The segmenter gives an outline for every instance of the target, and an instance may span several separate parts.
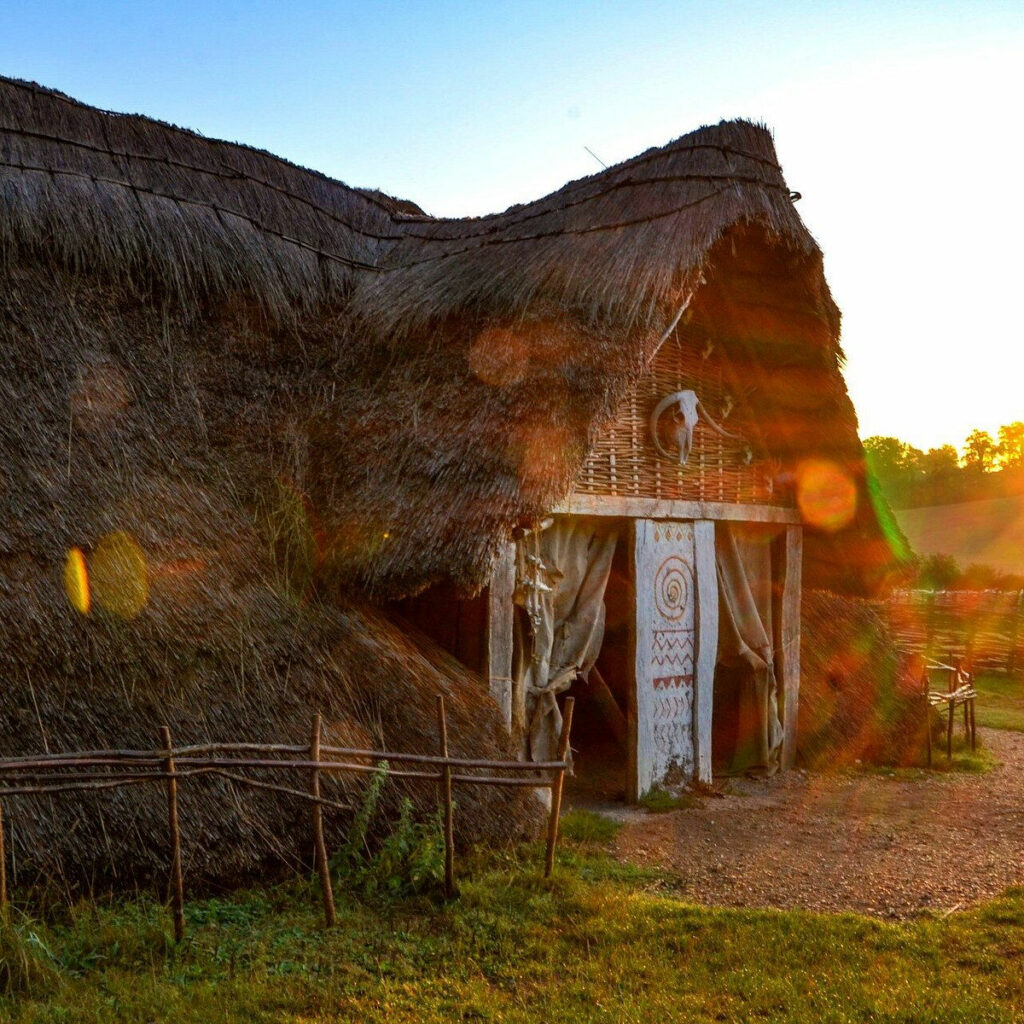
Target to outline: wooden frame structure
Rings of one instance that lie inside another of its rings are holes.
[[[0,758],[0,915],[5,914],[8,901],[3,803],[18,796],[96,793],[149,783],[165,784],[171,857],[168,891],[175,941],[181,943],[185,934],[182,829],[178,805],[178,786],[187,779],[218,777],[246,787],[277,792],[310,804],[314,861],[319,875],[326,927],[336,925],[336,911],[322,816],[323,806],[350,813],[351,806],[321,795],[321,774],[372,774],[383,771],[391,777],[438,783],[442,807],[445,856],[444,883],[446,897],[457,896],[454,867],[453,785],[521,787],[551,791],[546,833],[544,877],[550,877],[554,868],[564,776],[572,768],[568,757],[574,700],[568,698],[558,740],[557,760],[536,763],[451,757],[448,751],[448,727],[443,694],[437,697],[439,756],[322,745],[322,714],[314,714],[309,746],[244,742],[207,743],[174,748],[169,727],[161,726],[159,750],[112,749]],[[307,791],[256,778],[252,773],[280,772],[283,768],[309,774]],[[412,766],[394,769],[391,763]]]
[[[649,587],[638,589],[631,643],[634,677],[627,711],[628,733],[627,798],[634,802],[663,781],[672,766],[697,783],[712,782],[712,723],[719,620],[719,594],[715,550],[716,522],[771,524],[779,527],[776,561],[779,621],[774,655],[783,735],[780,768],[792,768],[796,755],[800,670],[800,605],[802,566],[802,524],[797,508],[619,496],[575,494],[552,510],[554,515],[609,517],[629,521],[630,560],[636,582],[655,579],[651,551],[662,550],[662,561],[671,560],[687,571],[685,587],[692,596],[692,607],[681,612],[687,622],[685,645],[693,664],[680,675],[688,678],[669,687],[678,677],[652,675],[648,646],[672,642],[673,628],[662,629],[657,637],[651,624],[656,612]],[[515,588],[515,547],[508,543],[496,559],[489,591],[488,663],[489,687],[514,735],[525,728],[525,693],[517,691],[513,678],[513,595]],[[659,700],[659,692],[670,688],[679,691]]]

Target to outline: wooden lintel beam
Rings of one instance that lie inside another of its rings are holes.
[[[640,497],[589,495],[572,495],[552,509],[552,513],[578,515],[609,516],[629,518],[685,520],[718,520],[796,524],[801,522],[799,509],[779,506],[646,498]]]

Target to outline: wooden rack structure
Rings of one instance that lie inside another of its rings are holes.
[[[388,777],[438,782],[444,811],[445,893],[450,897],[456,894],[454,875],[453,785],[511,786],[550,790],[551,800],[547,829],[544,877],[549,877],[553,869],[565,773],[572,768],[568,758],[574,699],[566,699],[556,760],[543,762],[508,761],[451,757],[448,753],[448,732],[443,695],[437,703],[440,755],[430,755],[329,746],[321,743],[322,716],[313,716],[311,744],[209,743],[174,748],[169,727],[160,728],[161,747],[154,750],[102,750],[0,758],[0,910],[7,906],[7,893],[2,801],[17,796],[105,790],[148,783],[163,783],[166,793],[172,857],[170,869],[170,901],[176,942],[184,938],[184,890],[181,849],[182,828],[178,812],[178,785],[196,777],[215,776],[243,785],[278,792],[307,802],[311,807],[314,857],[320,878],[326,925],[335,925],[335,907],[322,819],[323,807],[351,811],[351,806],[321,795],[321,774],[373,774],[386,762]],[[245,771],[292,769],[308,774],[308,787],[304,790],[269,782],[239,773]],[[393,764],[412,766],[394,769]]]
[[[933,708],[947,717],[946,740],[947,760],[951,760],[953,728],[955,712],[958,707],[963,709],[964,731],[972,751],[976,750],[976,734],[975,705],[977,694],[973,684],[973,676],[960,661],[953,665],[930,661],[925,661],[921,676],[922,693],[925,703],[925,712],[929,717],[926,730],[927,740],[927,765],[932,766],[932,736],[930,715]],[[936,671],[948,673],[947,691],[931,689],[931,673]]]

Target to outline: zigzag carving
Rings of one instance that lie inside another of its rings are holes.
[[[684,696],[672,696],[660,699],[656,704],[652,718],[654,722],[686,721],[690,720],[690,700]]]
[[[669,665],[684,668],[692,668],[693,660],[693,635],[688,631],[654,631],[653,642],[652,663],[658,666],[664,666]]]
[[[691,686],[693,681],[693,677],[692,673],[676,674],[676,675],[653,677],[652,682],[653,690],[678,689]]]
[[[693,630],[653,630],[653,642],[656,649],[663,650],[670,650],[674,648],[692,648],[693,642]]]

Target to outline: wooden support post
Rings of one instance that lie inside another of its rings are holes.
[[[518,732],[517,724],[522,722],[525,712],[517,708],[515,703],[519,696],[513,693],[512,675],[514,620],[514,595],[516,580],[516,548],[513,542],[502,545],[493,567],[488,592],[488,628],[487,632],[489,689],[500,710],[509,732]]]
[[[319,800],[321,794],[320,787],[319,769],[315,767],[311,769],[310,792],[314,799],[311,803],[313,817],[314,849],[315,861],[319,872],[326,927],[334,927],[336,923],[336,912],[323,826],[322,806]],[[322,717],[319,713],[314,716],[310,746],[310,760],[318,763],[320,759],[320,750],[322,727]]]
[[[693,524],[696,597],[695,621],[696,643],[694,708],[693,723],[695,778],[706,785],[712,783],[712,731],[713,697],[715,666],[717,661],[719,596],[715,554],[715,523],[711,520],[698,520]]]
[[[930,688],[930,679],[926,664],[922,671],[922,686],[925,721],[925,726],[927,741],[927,767],[932,768],[932,710],[929,696]]]
[[[168,815],[169,829],[172,846],[172,856],[170,890],[175,941],[179,943],[184,939],[184,907],[181,838],[178,810],[177,785],[170,729],[164,725],[160,730],[161,740],[166,753],[164,768],[167,775]]]
[[[445,896],[450,899],[455,895],[454,868],[454,848],[451,767],[447,760],[442,767],[440,778],[444,815],[445,873]],[[449,755],[445,704],[443,695],[438,695],[438,720],[440,739],[440,751],[443,758],[447,759]]]
[[[548,825],[544,878],[550,877],[553,870],[565,773],[565,767],[557,769],[557,774],[551,786],[552,794]],[[569,753],[569,744],[574,705],[574,698],[568,697],[565,701],[561,731],[558,742],[557,759],[564,763]]]
[[[948,705],[947,744],[947,761],[951,761],[952,751],[952,745],[953,725],[955,709],[954,702],[949,700]]]
[[[782,713],[783,739],[781,755],[781,767],[785,770],[793,768],[796,762],[799,707],[801,640],[802,554],[803,547],[802,527],[798,525],[786,526],[784,576],[782,584],[780,640],[781,648],[779,655],[782,673]]]
[[[8,907],[8,899],[6,869],[6,853],[2,802],[0,802],[0,916],[6,918]]]

